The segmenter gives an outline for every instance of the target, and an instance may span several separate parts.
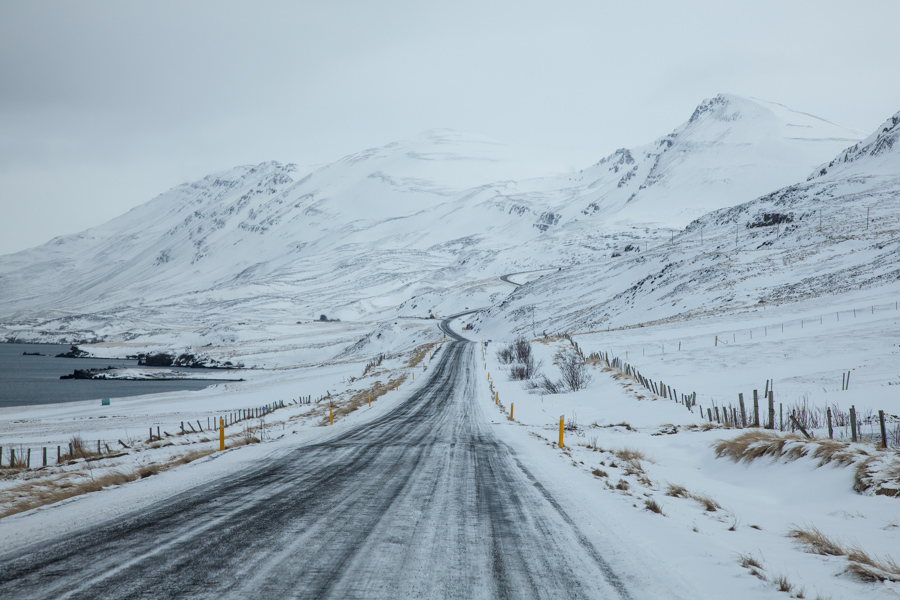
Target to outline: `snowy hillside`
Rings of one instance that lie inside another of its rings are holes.
[[[234,337],[233,330],[260,330],[266,323],[316,318],[321,314],[348,320],[448,314],[463,307],[493,304],[509,291],[492,278],[507,272],[595,262],[628,245],[645,249],[709,208],[731,206],[805,176],[812,169],[862,136],[829,123],[764,102],[723,95],[703,102],[685,124],[653,144],[633,150],[621,150],[578,174],[533,178],[553,168],[513,148],[473,135],[440,130],[351,155],[329,165],[311,169],[271,162],[231,169],[175,188],[102,226],[0,259],[0,336],[20,340],[129,339],[152,332],[193,330],[196,334],[187,345],[223,344]]]
[[[751,201],[705,214],[672,238],[639,253],[630,253],[568,268],[517,290],[503,305],[482,318],[498,328],[497,319],[514,324],[525,308],[537,304],[547,319],[538,326],[551,331],[581,331],[697,317],[792,302],[851,291],[875,289],[885,286],[896,293],[900,284],[900,146],[895,144],[900,112],[870,137],[844,152],[805,181],[779,189]]]

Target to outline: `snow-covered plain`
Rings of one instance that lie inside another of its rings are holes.
[[[54,531],[60,519],[72,530],[139,500],[147,502],[327,432],[328,407],[336,407],[338,428],[376,416],[402,400],[405,390],[423,380],[442,337],[433,318],[490,306],[453,324],[475,324],[464,336],[491,340],[484,358],[485,409],[494,416],[495,431],[584,526],[647,548],[663,577],[714,598],[780,598],[775,581],[780,575],[808,598],[880,598],[900,595],[897,581],[864,582],[846,572],[847,557],[808,554],[787,534],[791,527],[814,527],[847,545],[855,543],[870,554],[900,559],[900,499],[854,491],[854,466],[820,466],[814,458],[738,463],[717,457],[711,445],[745,431],[709,425],[697,410],[657,396],[597,361],[587,390],[553,395],[530,393],[497,362],[496,348],[520,336],[530,339],[547,376],[556,377],[555,355],[573,347],[557,333],[567,333],[585,353],[606,352],[708,407],[732,405],[772,382],[777,406],[845,412],[854,405],[864,419],[862,449],[873,454],[877,411],[886,411],[892,443],[900,446],[900,310],[900,112],[869,137],[768,102],[723,95],[703,102],[684,125],[646,147],[620,151],[577,173],[540,177],[509,149],[479,137],[440,131],[357,154],[316,170],[272,163],[238,168],[177,188],[98,228],[0,259],[0,335],[10,341],[84,342],[82,348],[104,358],[151,351],[185,352],[246,365],[244,381],[173,394],[0,410],[0,444],[19,449],[64,446],[73,435],[132,447],[124,456],[17,473],[0,481],[4,506],[27,499],[35,487],[171,462],[186,451],[218,447],[210,432],[180,434],[180,425],[284,401],[287,405],[267,417],[235,424],[230,443],[255,434],[265,440],[134,482],[0,520],[0,540],[10,548]],[[361,395],[402,379],[400,387],[353,411]],[[669,483],[716,502],[716,511],[683,494],[667,495]],[[559,415],[570,423],[565,450],[555,445]],[[151,445],[147,430],[158,426],[174,436]],[[639,468],[615,454],[628,449],[640,451]],[[502,406],[490,400],[488,372]],[[663,515],[646,509],[647,500],[657,501]],[[759,563],[756,577],[746,565],[748,557]],[[366,364],[386,354],[374,371]],[[320,313],[342,321],[318,321]]]

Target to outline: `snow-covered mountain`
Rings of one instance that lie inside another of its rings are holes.
[[[521,182],[511,194],[507,186],[497,191],[500,196],[532,206],[544,205],[547,213],[538,225],[545,228],[590,216],[600,216],[609,227],[629,225],[680,228],[706,212],[750,200],[762,194],[797,181],[821,162],[820,157],[833,155],[861,139],[864,134],[770,102],[731,95],[721,94],[701,103],[688,120],[669,134],[641,147],[618,150],[590,167],[575,174]]]
[[[759,310],[766,305],[781,304],[863,290],[897,296],[900,290],[900,116],[898,112],[866,139],[840,153],[835,159],[817,168],[805,181],[784,187],[746,203],[713,211],[695,220],[671,240],[653,246],[647,251],[570,267],[518,289],[505,303],[479,318],[485,331],[531,330],[530,311],[546,316],[536,326],[549,331],[585,331],[693,318],[733,311]]]
[[[655,143],[632,150],[622,150],[577,173],[534,178],[552,169],[514,149],[476,135],[440,130],[354,154],[326,166],[307,168],[273,162],[235,168],[177,187],[99,227],[0,259],[0,323],[8,324],[5,337],[52,339],[132,336],[134,332],[177,327],[221,330],[248,321],[305,318],[323,313],[345,319],[452,310],[472,294],[467,284],[511,271],[598,261],[626,243],[654,244],[708,209],[733,206],[808,175],[809,171],[863,136],[771,103],[722,95],[702,103],[687,122]]]

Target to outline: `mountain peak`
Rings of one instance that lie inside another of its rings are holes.
[[[695,109],[687,123],[694,123],[705,117],[725,121],[733,121],[740,117],[740,109],[739,105],[744,99],[734,95],[721,93],[714,97],[703,100]]]

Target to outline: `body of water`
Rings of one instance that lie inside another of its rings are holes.
[[[58,358],[54,357],[70,349],[70,345],[44,344],[18,344],[0,343],[0,407],[24,406],[85,400],[126,397],[147,394],[184,390],[198,390],[216,384],[215,380],[142,381],[90,380],[59,380],[60,376],[69,375],[76,369],[137,366],[137,360]],[[37,352],[44,356],[23,356],[24,352],[32,353]],[[232,378],[232,374],[222,374],[226,378]],[[186,371],[192,369],[176,369]]]

